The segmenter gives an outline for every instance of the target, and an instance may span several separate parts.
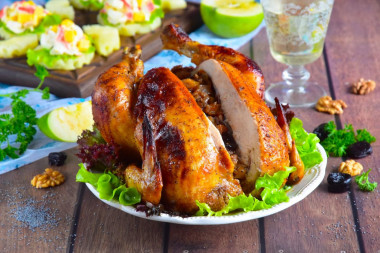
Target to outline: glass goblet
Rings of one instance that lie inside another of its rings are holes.
[[[304,67],[305,64],[311,63],[318,59],[322,53],[327,29],[333,5],[334,0],[261,0],[264,12],[264,16],[271,54],[275,60],[289,66],[282,75],[284,81],[277,83],[271,84],[265,93],[265,98],[267,102],[274,104],[274,98],[277,97],[281,103],[286,103],[293,107],[305,107],[314,105],[320,97],[326,94],[323,88],[316,83],[309,82],[310,74]]]

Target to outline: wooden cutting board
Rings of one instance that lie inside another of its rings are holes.
[[[71,71],[50,71],[50,76],[45,79],[44,86],[50,87],[50,92],[60,97],[86,97],[90,95],[96,80],[98,76],[108,68],[121,60],[123,50],[121,49],[106,57],[96,55],[90,64],[83,67],[83,68]],[[200,27],[202,23],[199,10],[199,5],[193,4],[188,4],[188,7],[184,10],[170,12],[166,14],[161,27],[150,33],[133,37],[121,37],[121,43],[122,47],[130,47],[139,44],[142,46],[142,57],[143,61],[147,60],[159,52],[162,47],[161,41],[159,37],[162,27],[170,23],[178,23],[185,31],[189,33]],[[0,59],[0,82],[7,84],[31,87],[36,87],[40,80],[34,76],[35,68],[27,65],[25,56],[20,58],[6,59]],[[92,24],[96,24],[96,12],[76,11],[75,23],[79,25]]]

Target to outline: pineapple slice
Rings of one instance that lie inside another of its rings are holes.
[[[0,41],[0,58],[11,58],[15,57],[24,56],[26,53],[28,49],[32,49],[38,46],[38,36],[35,34],[26,34],[28,35],[24,35],[13,37],[9,39]]]
[[[70,4],[69,0],[49,0],[51,1],[47,2],[45,8],[49,11],[60,16],[63,19],[67,19],[74,20],[75,14],[74,9]]]
[[[173,10],[184,9],[188,6],[187,5],[185,0],[161,0],[161,4],[162,8],[165,12],[168,12]]]
[[[96,25],[85,25],[87,26],[83,26],[84,33],[91,37],[94,43],[95,47],[97,53],[103,56],[107,56],[111,54],[112,52],[120,49],[120,39],[118,29],[113,27],[108,26]]]
[[[15,37],[15,35],[9,32],[3,27],[0,26],[0,38],[5,39],[9,39],[13,37]]]

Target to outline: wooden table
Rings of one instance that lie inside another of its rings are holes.
[[[380,195],[378,189],[371,193],[360,192],[354,183],[351,192],[339,194],[328,193],[326,179],[322,183],[314,192],[301,202],[277,214],[261,219],[228,225],[210,226],[189,226],[168,224],[140,219],[107,206],[93,196],[84,185],[75,182],[78,160],[75,155],[76,149],[67,151],[68,159],[65,165],[58,169],[64,173],[67,180],[62,186],[46,190],[34,189],[29,183],[34,175],[42,172],[48,165],[47,158],[0,176],[0,252],[172,252],[371,252],[380,253]],[[380,0],[336,0],[322,57],[318,61],[306,67],[311,71],[311,79],[320,83],[333,98],[343,99],[349,106],[341,116],[333,116],[317,112],[312,108],[295,109],[298,117],[302,119],[308,132],[323,122],[334,120],[339,127],[347,123],[352,123],[355,128],[366,128],[380,140],[379,111],[380,88],[365,96],[349,94],[347,83],[356,81],[361,77],[380,81]],[[285,66],[274,61],[269,52],[265,30],[240,50],[255,59],[263,69],[267,83],[280,80],[282,71]],[[374,154],[359,161],[367,168],[373,168],[371,179],[380,182],[380,158],[378,157],[380,146],[378,141],[373,146]],[[326,174],[336,170],[342,159],[329,157]],[[25,218],[28,212],[39,213],[40,225]],[[46,216],[49,223],[40,218]],[[27,224],[18,221],[25,219]]]

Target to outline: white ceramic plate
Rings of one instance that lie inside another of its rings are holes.
[[[304,178],[288,192],[289,202],[286,202],[276,205],[269,209],[256,211],[236,213],[232,215],[226,215],[218,217],[197,216],[185,218],[177,216],[171,216],[167,214],[164,214],[146,217],[145,212],[137,212],[135,208],[130,206],[124,206],[117,202],[112,200],[111,201],[100,199],[100,200],[109,205],[132,215],[142,218],[164,222],[191,225],[214,225],[235,223],[260,218],[279,212],[295,204],[303,199],[316,189],[322,181],[324,177],[327,163],[327,157],[323,147],[319,144],[317,144],[317,148],[322,155],[323,161],[318,165],[308,170],[305,174]],[[99,199],[99,194],[92,185],[87,183],[86,185],[95,196]]]

